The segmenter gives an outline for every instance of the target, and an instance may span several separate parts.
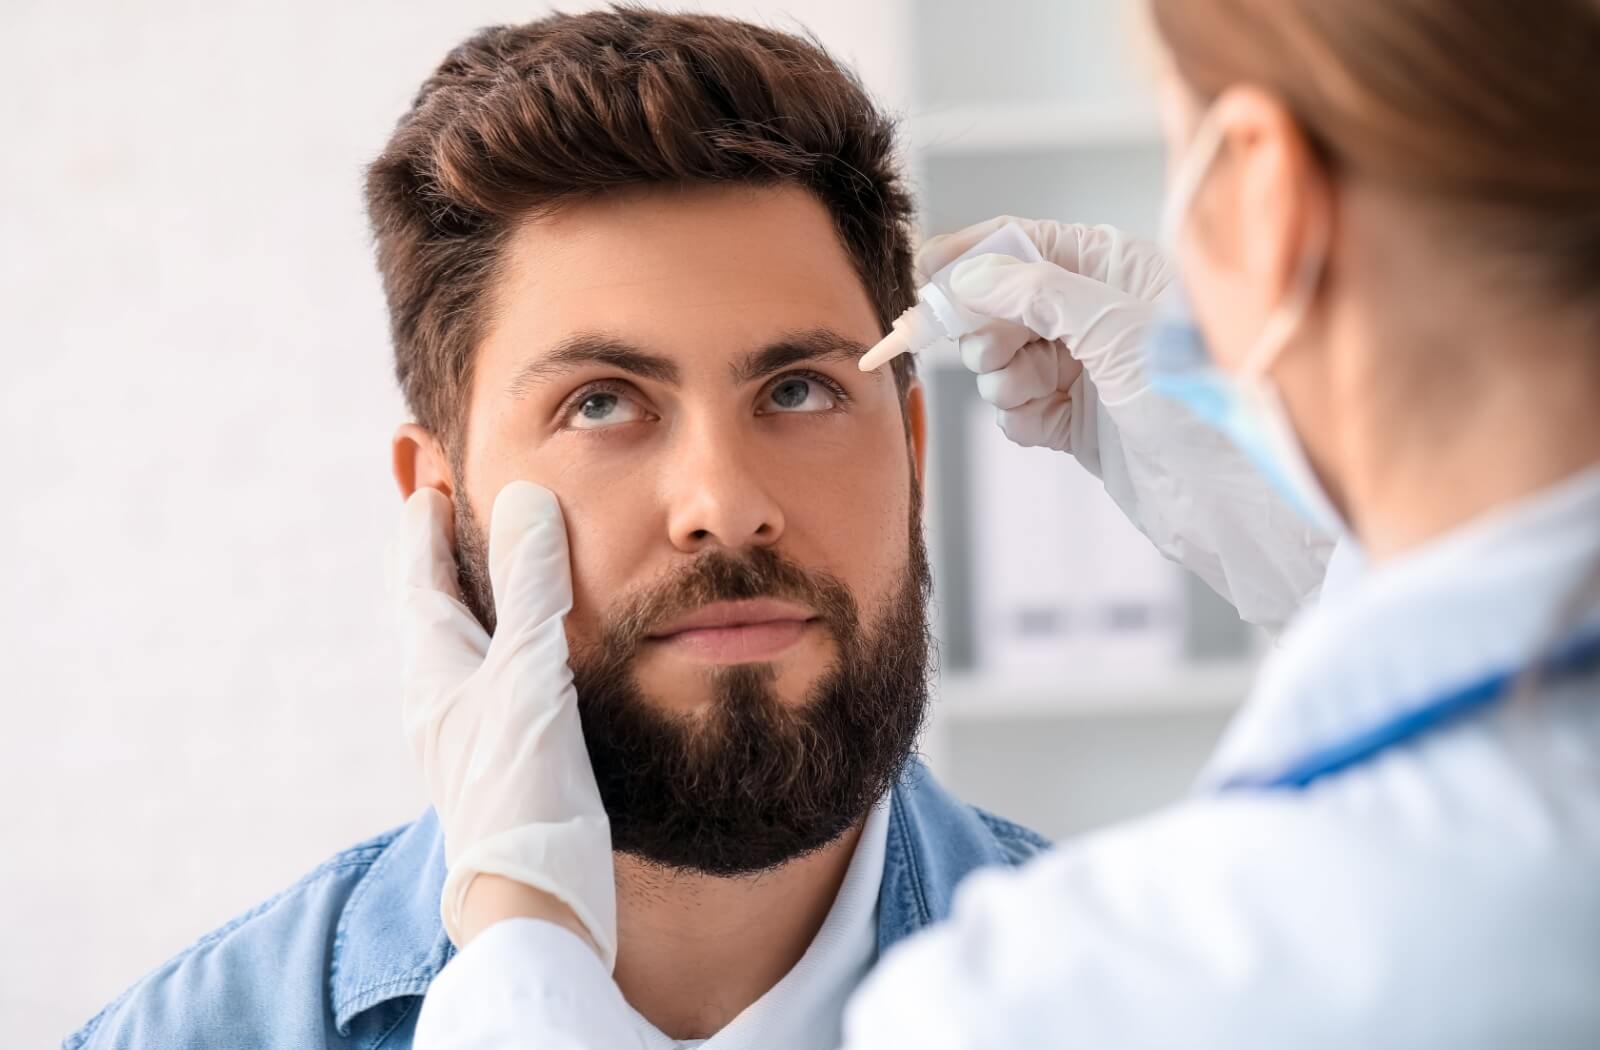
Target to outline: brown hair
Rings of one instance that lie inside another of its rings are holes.
[[[1513,253],[1539,283],[1565,300],[1592,304],[1600,287],[1600,1],[1546,0],[1526,4],[1486,0],[1151,0],[1155,24],[1186,83],[1206,100],[1235,83],[1252,83],[1281,96],[1332,168],[1413,192],[1419,206],[1442,209],[1485,248]]]
[[[915,298],[910,247],[912,203],[893,161],[893,123],[877,110],[856,78],[814,41],[731,19],[616,7],[604,11],[548,17],[522,26],[484,28],[451,51],[423,85],[367,175],[366,198],[390,315],[398,381],[416,420],[442,439],[455,460],[485,293],[494,276],[500,247],[521,219],[618,188],[681,183],[794,184],[808,189],[825,204],[885,329]],[[913,373],[906,355],[894,370],[903,394]]]

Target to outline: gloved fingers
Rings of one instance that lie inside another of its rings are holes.
[[[455,557],[453,551],[453,510],[448,497],[437,489],[424,487],[416,489],[402,506],[400,526],[391,541],[388,553],[386,580],[392,596],[398,597],[399,590],[407,586],[435,590],[459,600],[460,594]]]
[[[1129,296],[1152,301],[1160,296],[1170,281],[1171,271],[1161,246],[1110,225],[1056,224],[1054,231],[1054,240],[1050,251],[1040,250],[1047,260],[1080,276],[1104,283]]]
[[[461,601],[452,544],[453,521],[450,500],[435,489],[424,487],[412,494],[403,507],[400,527],[390,548],[389,581],[400,624],[407,697],[442,694],[466,679],[481,665],[489,643],[488,634]]]
[[[997,413],[999,426],[1009,440],[1022,447],[1047,447],[1063,451],[1069,451],[1073,409],[1072,399],[1066,390],[1057,390],[1010,410],[1001,410]]]
[[[1079,275],[1111,285],[1129,295],[1148,300],[1157,299],[1171,281],[1172,271],[1160,246],[1113,226],[1073,224],[1006,216],[1000,216],[956,232],[931,238],[918,249],[915,266],[920,279],[924,282],[1004,224],[1015,224],[1026,233],[1046,260]]]
[[[512,481],[498,493],[491,515],[488,561],[497,619],[496,642],[561,618],[571,608],[572,598],[569,552],[564,519],[557,499],[550,490],[529,481]]]
[[[954,232],[935,236],[923,242],[916,252],[914,264],[918,280],[925,283],[936,273],[952,262],[1000,227],[1012,223],[1017,224],[1032,235],[1029,227],[1034,221],[1006,215],[1001,215]]]
[[[1062,341],[1076,352],[1078,337],[1098,323],[1107,313],[1139,300],[1097,280],[1089,279],[1051,263],[1025,263],[1002,255],[988,254],[961,263],[952,274],[950,287],[953,298],[962,307],[975,314],[1024,326],[1038,338]]]
[[[977,389],[983,400],[1002,410],[1014,409],[1069,384],[1081,368],[1058,344],[1043,340],[1033,340],[1025,345],[1004,368],[977,376]]]
[[[920,279],[924,282],[1002,226],[1015,225],[1032,241],[1042,257],[1075,272],[1078,268],[1077,251],[1081,230],[1102,229],[1122,234],[1113,227],[1088,227],[1007,215],[1002,215],[973,225],[959,231],[930,238],[919,248],[915,258],[915,268]]]
[[[1032,332],[1020,325],[996,321],[984,325],[975,331],[958,338],[958,349],[962,363],[970,371],[981,374],[1004,368],[1018,351],[1033,338]]]

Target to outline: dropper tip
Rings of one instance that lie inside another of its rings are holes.
[[[863,355],[858,362],[859,369],[863,372],[872,372],[910,349],[909,343],[899,329],[893,329]]]

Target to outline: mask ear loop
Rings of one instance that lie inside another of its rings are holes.
[[[1207,175],[1219,152],[1223,137],[1223,127],[1214,106],[1205,113],[1190,140],[1177,174],[1164,202],[1160,239],[1168,253],[1176,257],[1179,235],[1189,209],[1201,183]]]
[[[1283,351],[1303,323],[1316,294],[1327,259],[1331,223],[1325,216],[1316,220],[1308,242],[1298,261],[1289,295],[1272,314],[1253,349],[1241,367],[1240,374],[1251,379],[1263,376]]]
[[[1318,219],[1298,263],[1289,296],[1273,313],[1240,370],[1240,374],[1251,379],[1263,375],[1283,350],[1303,322],[1313,300],[1324,267],[1331,238],[1331,221],[1324,216]],[[1170,255],[1176,257],[1179,235],[1195,196],[1219,154],[1224,137],[1224,129],[1217,109],[1214,105],[1205,112],[1192,136],[1184,158],[1165,202],[1161,239]]]

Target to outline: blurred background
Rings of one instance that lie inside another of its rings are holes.
[[[51,1046],[123,988],[201,934],[283,887],[334,851],[416,816],[425,803],[398,730],[396,653],[381,561],[398,501],[388,471],[388,439],[402,415],[360,200],[361,174],[419,83],[452,44],[476,27],[591,5],[479,0],[78,3],[8,0],[0,10],[0,101],[8,134],[0,178],[0,440],[9,457],[0,535],[8,583],[0,597],[0,821],[0,1030],[9,1046]],[[925,756],[958,793],[1058,837],[1143,811],[1183,791],[1246,687],[1260,641],[1202,586],[1156,556],[1068,456],[1008,446],[951,356],[923,363],[936,414],[929,525],[937,564],[942,670]],[[811,28],[904,122],[904,148],[928,232],[946,231],[1001,211],[1116,224],[1153,236],[1163,167],[1131,0],[788,0],[671,4]],[[1030,499],[995,501],[1021,484]]]

